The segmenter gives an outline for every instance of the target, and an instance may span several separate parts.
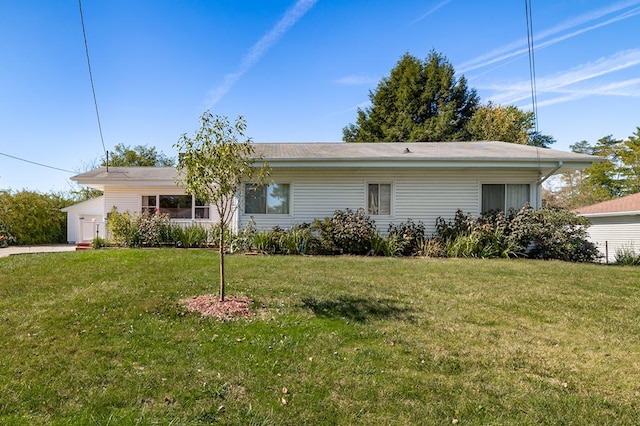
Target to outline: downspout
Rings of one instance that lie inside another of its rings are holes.
[[[537,185],[537,191],[536,189],[538,199],[538,203],[539,207],[542,207],[542,184],[547,180],[560,169],[563,165],[563,161],[559,161],[557,166],[548,173],[545,176],[538,180]]]

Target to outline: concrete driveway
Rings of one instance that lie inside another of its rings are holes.
[[[76,247],[75,245],[65,244],[59,244],[57,245],[49,245],[27,246],[11,246],[4,248],[0,248],[0,257],[5,257],[16,254],[42,253],[57,252],[75,251]]]

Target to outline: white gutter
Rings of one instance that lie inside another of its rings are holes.
[[[628,216],[640,216],[640,211],[621,211],[617,212],[597,213],[585,213],[575,212],[577,215],[582,216],[587,218],[594,217],[605,217]]]
[[[538,182],[539,186],[540,185],[543,183],[560,169],[563,165],[564,164],[563,161],[559,161],[557,167],[556,167],[548,173],[541,179]]]

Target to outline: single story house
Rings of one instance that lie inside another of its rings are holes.
[[[534,208],[541,207],[541,184],[552,175],[588,167],[602,159],[593,156],[502,142],[463,142],[425,143],[268,143],[254,144],[255,150],[272,169],[269,185],[258,188],[248,181],[237,195],[238,208],[233,221],[233,228],[242,230],[252,218],[258,229],[269,229],[277,225],[283,228],[332,215],[335,210],[363,208],[375,221],[379,231],[386,232],[390,223],[398,224],[410,219],[424,223],[428,233],[434,232],[437,217],[452,218],[458,209],[476,215],[488,210],[518,208],[529,202]],[[215,209],[184,193],[184,188],[176,184],[177,170],[171,167],[103,167],[70,178],[79,184],[103,191],[101,214],[104,220],[114,207],[120,212],[158,211],[169,214],[176,222],[209,225],[217,222]]]
[[[591,241],[596,244],[602,255],[607,262],[615,262],[616,251],[627,248],[633,249],[636,253],[640,253],[640,193],[627,196],[576,209],[573,211],[591,220],[591,225],[588,230]]]

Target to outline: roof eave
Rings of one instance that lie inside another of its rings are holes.
[[[640,210],[636,210],[634,211],[630,211],[608,212],[604,212],[584,213],[576,212],[576,214],[587,218],[596,217],[605,217],[628,216],[640,216]]]
[[[355,167],[359,168],[368,167],[451,168],[530,168],[544,169],[556,167],[560,164],[563,164],[557,173],[573,170],[580,170],[591,166],[594,161],[569,159],[515,159],[491,158],[479,160],[475,158],[461,159],[430,159],[420,158],[409,160],[405,158],[395,158],[373,159],[369,158],[355,159],[323,158],[324,159],[276,158],[268,159],[266,158],[256,162],[256,167],[266,161],[271,167],[293,168],[300,167],[321,167],[344,168]]]

